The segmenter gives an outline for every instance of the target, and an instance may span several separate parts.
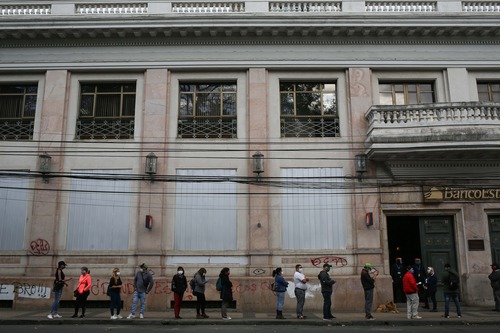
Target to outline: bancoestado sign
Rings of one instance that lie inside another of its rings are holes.
[[[423,189],[424,202],[433,202],[456,201],[479,201],[500,200],[500,188],[486,189],[460,189],[445,187],[424,186]]]

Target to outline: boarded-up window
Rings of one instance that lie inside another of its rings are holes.
[[[72,173],[81,177],[71,181],[71,190],[69,208],[67,250],[127,250],[129,241],[131,181],[125,180],[113,180],[114,177],[119,178],[124,175],[130,175],[131,170],[79,170]]]
[[[282,204],[282,234],[283,248],[296,250],[307,249],[345,249],[346,245],[345,236],[345,213],[346,207],[342,188],[343,176],[342,168],[284,168],[281,172],[287,186],[283,189]]]
[[[225,179],[236,176],[236,170],[225,170],[217,169],[201,170],[179,169],[177,173],[178,181],[176,187],[175,226],[175,250],[231,250],[236,249],[236,184]]]
[[[0,180],[0,250],[22,250],[25,232],[25,226],[27,206],[28,180],[27,178],[3,177]]]

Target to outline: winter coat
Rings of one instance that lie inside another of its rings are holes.
[[[121,288],[111,288],[114,286],[118,286],[122,285],[122,282],[120,277],[117,277],[116,281],[113,275],[110,279],[110,281],[108,286],[108,290],[111,294],[112,293],[120,294]]]
[[[221,273],[219,276],[221,280],[222,290],[220,293],[220,298],[224,301],[229,301],[229,302],[233,300],[232,289],[232,284],[230,280],[228,275],[226,274]]]
[[[152,290],[154,283],[152,274],[148,271],[138,271],[135,276],[134,281],[134,287],[137,291],[138,292],[144,292],[148,293]]]
[[[86,273],[88,274],[82,275],[84,274],[80,275],[79,282],[77,288],[78,293],[81,294],[85,294],[83,293],[89,292],[92,283],[90,274]]]
[[[323,270],[319,273],[318,278],[320,280],[321,286],[321,292],[332,292],[333,290],[333,283],[334,285],[336,281],[330,278],[329,274],[325,271]]]
[[[450,289],[450,276],[451,274],[455,275],[458,279],[459,281],[459,276],[457,272],[454,270],[450,268],[449,270],[444,270],[441,281],[442,281],[443,285],[443,292],[446,293],[458,293],[459,291],[459,289],[454,290]]]
[[[426,284],[427,290],[431,293],[436,291],[437,289],[437,278],[436,274],[432,274],[434,275],[428,275],[428,277],[426,279]]]
[[[370,276],[369,271],[368,269],[362,269],[361,273],[361,277],[360,277],[362,285],[364,290],[367,290],[374,289],[375,285],[375,280]]]
[[[205,285],[207,282],[205,277],[203,277],[198,273],[196,273],[194,277],[195,281],[195,288],[193,292],[204,294],[205,292]]]
[[[490,281],[491,286],[496,292],[496,290],[500,290],[500,269],[497,269],[491,273],[488,277]]]
[[[175,274],[172,279],[171,288],[172,291],[178,294],[183,294],[187,288],[187,280],[184,274],[180,275],[179,274]]]
[[[288,284],[281,274],[277,274],[275,277],[275,284],[274,291],[277,292],[284,292],[287,290]]]
[[[405,294],[410,294],[417,293],[418,291],[418,287],[416,283],[415,277],[411,271],[407,271],[403,278],[403,290]]]

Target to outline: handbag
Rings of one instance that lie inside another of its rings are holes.
[[[74,292],[74,297],[78,297],[79,293],[78,294],[78,289],[75,289]]]

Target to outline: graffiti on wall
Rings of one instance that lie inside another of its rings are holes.
[[[14,288],[18,295],[18,297],[24,298],[41,299],[49,299],[51,292],[51,288],[45,286],[41,284],[31,283],[27,283],[13,282]]]
[[[342,267],[347,265],[348,264],[347,259],[343,258],[344,257],[328,256],[323,256],[325,257],[320,257],[314,258],[310,260],[313,266],[317,267],[321,267],[323,264],[328,263],[334,267]]]
[[[14,298],[14,285],[0,284],[0,300],[13,300]]]
[[[30,242],[30,252],[32,255],[39,256],[43,256],[48,254],[50,250],[50,244],[45,240],[40,238]]]

